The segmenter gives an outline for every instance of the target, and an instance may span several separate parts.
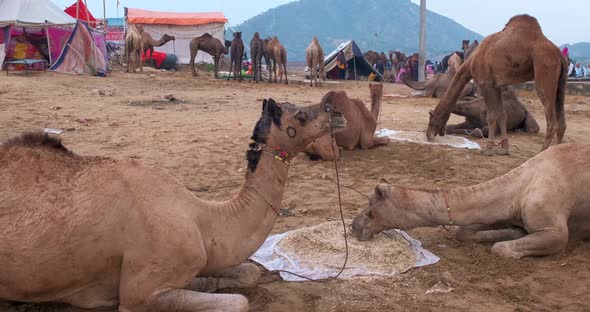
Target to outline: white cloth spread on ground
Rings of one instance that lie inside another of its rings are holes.
[[[299,266],[294,256],[283,251],[278,246],[279,242],[293,231],[289,231],[284,233],[275,235],[268,237],[259,250],[249,258],[260,264],[269,270],[285,270],[314,279],[320,279],[334,276],[338,273],[339,269],[335,268],[316,268],[312,270],[305,268]],[[439,262],[439,257],[421,247],[421,242],[412,238],[408,234],[403,231],[394,229],[384,232],[391,235],[399,234],[406,238],[411,244],[410,248],[415,252],[416,260],[414,267],[421,267]],[[340,277],[347,278],[357,276],[376,275],[391,276],[396,274],[380,274],[377,272],[371,272],[364,268],[360,267],[350,268],[348,265]],[[306,280],[288,273],[280,272],[281,277],[286,281],[304,281]]]
[[[479,144],[462,137],[454,136],[450,135],[440,136],[436,136],[433,142],[428,141],[424,132],[412,131],[399,131],[387,129],[382,129],[375,132],[376,135],[380,137],[388,137],[393,140],[413,142],[416,143],[424,144],[447,145],[453,147],[460,148],[473,149],[480,150],[481,148]]]

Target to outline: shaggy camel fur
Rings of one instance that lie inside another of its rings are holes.
[[[195,59],[198,51],[200,50],[205,52],[209,54],[213,57],[214,63],[214,72],[215,78],[218,78],[218,73],[220,58],[224,55],[228,53],[228,48],[229,44],[226,43],[225,45],[218,39],[207,33],[206,33],[201,36],[192,39],[189,45],[190,50],[191,54],[190,65],[192,72],[193,77],[198,75],[195,66]]]
[[[465,85],[473,78],[485,100],[487,108],[487,118],[490,131],[488,143],[482,154],[491,156],[494,152],[496,124],[500,125],[501,135],[500,147],[497,153],[504,155],[509,154],[509,148],[506,125],[507,116],[502,102],[501,89],[502,87],[535,79],[537,93],[544,106],[547,123],[547,130],[543,150],[549,147],[553,138],[557,133],[557,144],[561,143],[566,129],[566,124],[564,107],[567,64],[558,47],[545,37],[538,22],[534,17],[527,15],[520,15],[512,17],[503,30],[485,38],[473,54],[461,67],[453,79],[449,88],[434,111],[430,113],[430,120],[426,134],[428,139],[432,140],[435,135],[444,135],[445,126],[455,105],[459,95]]]
[[[138,63],[141,73],[143,70],[141,56],[143,50],[142,33],[144,32],[134,25],[130,24],[127,29],[127,33],[125,37],[125,46],[127,58],[127,67],[126,72],[129,72],[129,67],[132,66],[133,71],[135,74],[137,65]]]
[[[250,43],[250,51],[252,62],[253,69],[251,79],[250,77],[249,83],[253,79],[256,83],[260,80],[262,80],[262,59],[264,52],[264,46],[263,41],[260,37],[259,33],[256,31]]]
[[[306,50],[306,62],[309,69],[310,75],[310,86],[314,87],[313,86],[314,80],[317,87],[318,85],[318,76],[319,74],[320,80],[325,81],[324,62],[324,53],[322,48],[317,37],[313,37],[312,41]]]
[[[418,227],[431,227],[441,225],[477,226],[476,229],[468,227],[457,233],[460,240],[474,240],[480,242],[495,242],[492,248],[492,252],[501,256],[519,259],[528,256],[542,256],[563,252],[570,238],[590,238],[590,194],[587,190],[590,180],[590,145],[563,144],[553,147],[539,154],[520,166],[500,177],[474,186],[432,190],[410,189],[382,184],[377,185],[367,207],[356,216],[353,222],[353,234],[361,240],[371,239],[373,235],[392,228],[407,230]]]
[[[230,64],[230,68],[228,78],[228,82],[230,79],[233,72],[234,81],[239,74],[239,80],[241,81],[243,80],[242,71],[241,67],[244,53],[244,45],[241,36],[241,32],[233,32],[233,39],[231,43]]]
[[[149,57],[149,61],[148,65],[153,63],[153,57],[154,47],[159,47],[165,45],[167,42],[176,40],[175,39],[175,38],[176,37],[165,34],[158,40],[157,41],[152,38],[150,34],[149,34],[145,31],[143,31],[141,35],[143,46],[143,53],[147,52],[148,50],[150,55]]]
[[[406,74],[402,75],[401,80],[409,87],[415,90],[419,90],[424,91],[422,96],[427,97],[442,98],[449,86],[452,80],[455,75],[455,72],[436,73],[432,78],[422,82],[416,82],[412,80],[410,76]],[[463,90],[459,96],[459,100],[469,96],[475,96],[476,86],[472,83],[467,83]]]
[[[270,233],[277,218],[288,175],[288,162],[306,147],[312,140],[346,126],[342,115],[328,105],[301,107],[287,103],[277,104],[271,99],[263,102],[262,115],[254,130],[247,154],[248,168],[244,185],[235,197],[223,202],[213,202],[197,198],[169,173],[134,160],[117,160],[99,157],[79,156],[69,151],[57,140],[42,133],[27,134],[0,145],[0,238],[0,300],[23,302],[64,302],[83,309],[116,308],[128,312],[165,311],[248,311],[248,300],[242,295],[198,292],[230,287],[253,287],[261,274],[254,264],[243,264],[260,246]]]
[[[447,125],[445,129],[447,133],[456,134],[469,134],[476,137],[488,137],[487,112],[485,103],[483,98],[478,98],[468,101],[458,102],[452,113],[465,117],[465,121],[456,125]],[[525,107],[518,99],[512,89],[504,87],[502,91],[502,100],[505,107],[507,118],[506,126],[508,131],[517,131],[521,130],[530,133],[538,133],[540,129],[539,125],[534,118]]]
[[[278,64],[278,70],[280,74],[280,79],[278,82],[281,83],[284,74],[285,78],[285,84],[288,84],[287,66],[287,57],[286,50],[277,37],[273,37],[267,44],[265,50],[269,58],[272,63],[272,70],[270,70],[274,76],[274,82],[277,83],[277,66]],[[272,82],[272,79],[269,79],[269,82]],[[282,71],[280,70],[282,66]]]

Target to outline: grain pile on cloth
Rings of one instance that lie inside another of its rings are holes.
[[[286,270],[315,279],[324,278],[335,275],[340,269],[345,259],[345,249],[342,224],[340,221],[332,221],[313,226],[295,230],[269,237],[261,247],[251,258],[270,270]],[[435,263],[440,259],[422,248],[420,242],[413,239],[403,231],[391,230],[375,236],[372,240],[364,242],[359,241],[347,232],[349,251],[348,263],[346,269],[341,276],[346,277],[365,275],[373,275],[390,276],[405,272],[411,268]],[[287,281],[300,281],[305,280],[287,273],[281,272],[281,277]]]
[[[387,129],[382,129],[375,132],[376,136],[383,137],[387,136],[393,140],[405,141],[423,144],[446,145],[453,147],[479,150],[481,149],[480,145],[474,142],[462,137],[450,135],[440,136],[436,136],[433,142],[428,141],[424,132],[412,131],[399,131]]]

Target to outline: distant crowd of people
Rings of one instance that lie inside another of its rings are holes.
[[[589,78],[590,80],[590,64],[589,64],[585,67],[583,66],[581,62],[570,59],[569,55],[569,51],[567,47],[564,47],[562,51],[563,56],[565,57],[568,63],[568,74],[567,72],[568,77],[575,78]]]

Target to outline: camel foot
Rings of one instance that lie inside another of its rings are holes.
[[[515,251],[513,250],[511,242],[504,241],[502,242],[498,242],[494,244],[491,250],[493,254],[495,254],[502,257],[507,258],[519,259],[523,257],[523,254]]]
[[[493,143],[488,143],[485,149],[481,151],[481,155],[486,156],[492,156],[496,153],[494,153],[494,148]]]
[[[251,263],[243,263],[235,267],[225,270],[217,274],[211,276],[194,278],[189,285],[188,289],[203,292],[214,292],[220,289],[233,288],[251,288],[257,286],[261,275],[260,269],[255,265]]]
[[[215,294],[203,293],[182,289],[173,289],[165,291],[158,291],[150,296],[151,300],[140,304],[136,303],[141,301],[137,299],[133,300],[134,301],[122,299],[121,301],[131,301],[128,305],[122,303],[119,307],[119,311],[170,311],[203,312],[208,311],[241,312],[245,312],[249,310],[248,300],[244,296],[236,294]]]

